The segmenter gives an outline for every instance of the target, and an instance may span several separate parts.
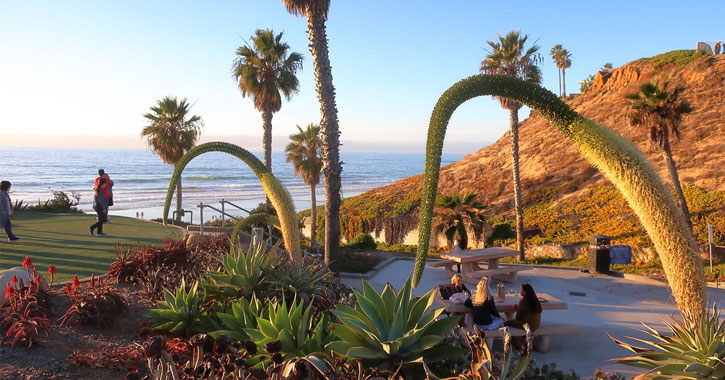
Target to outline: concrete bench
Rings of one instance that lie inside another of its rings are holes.
[[[533,267],[524,265],[518,265],[514,266],[505,266],[492,269],[484,269],[477,271],[465,273],[462,274],[464,281],[473,283],[477,283],[483,276],[492,277],[498,280],[511,283],[515,281],[516,276],[519,271],[529,270]]]
[[[535,350],[543,353],[548,351],[551,335],[574,334],[580,333],[580,328],[575,325],[544,323],[537,330],[533,332],[534,338],[533,345]],[[503,338],[503,336],[499,330],[485,331],[486,340],[490,347],[493,342],[493,339],[499,338]],[[526,335],[525,330],[516,328],[509,328],[509,332],[510,336],[516,336],[523,337]]]
[[[430,264],[431,267],[439,268],[440,267],[444,267],[447,275],[451,276],[455,273],[460,273],[460,264],[456,262],[449,260],[444,260],[440,261],[437,261]],[[454,265],[455,267],[456,265],[457,269],[455,272],[453,269]]]

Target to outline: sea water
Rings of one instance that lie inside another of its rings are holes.
[[[114,206],[110,207],[110,215],[134,216],[143,212],[145,220],[161,217],[164,201],[173,169],[173,165],[165,164],[153,152],[143,149],[22,148],[1,147],[0,152],[0,179],[12,181],[11,195],[13,202],[21,200],[26,204],[37,204],[53,197],[53,190],[80,195],[80,208],[92,214],[93,182],[99,168],[103,168],[113,181]],[[264,193],[256,176],[241,160],[227,154],[214,152],[198,156],[187,165],[182,176],[182,194],[183,208],[194,212],[194,222],[198,223],[199,203],[212,204],[220,209],[219,201],[223,199],[249,210],[264,201]],[[425,154],[389,153],[343,153],[342,191],[342,197],[350,197],[374,188],[390,184],[404,178],[424,173]],[[284,152],[272,152],[272,172],[284,185],[292,195],[297,211],[310,208],[310,187],[293,174],[292,164],[286,164]],[[316,188],[317,204],[324,205],[324,187],[322,178]],[[443,155],[442,166],[460,160],[461,155]],[[204,213],[205,220],[219,215],[206,207]],[[234,215],[246,215],[228,204],[225,209]],[[261,160],[262,152],[252,152]],[[175,211],[176,203],[174,198],[171,209]],[[184,219],[189,222],[190,214]]]

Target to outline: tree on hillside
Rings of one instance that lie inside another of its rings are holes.
[[[271,172],[272,116],[281,109],[283,94],[288,101],[299,89],[299,82],[296,76],[297,69],[301,69],[303,59],[302,55],[296,52],[289,53],[290,48],[287,43],[282,42],[283,32],[275,35],[272,29],[263,30],[259,29],[251,37],[252,44],[239,47],[236,52],[237,58],[233,65],[233,76],[237,82],[243,97],[252,96],[255,108],[262,113],[264,134],[263,139],[264,162],[267,169]]]
[[[677,195],[677,202],[688,224],[692,229],[689,210],[680,183],[675,162],[672,156],[670,137],[680,138],[680,128],[683,116],[694,110],[688,102],[679,98],[685,87],[677,86],[670,92],[667,88],[670,81],[665,81],[661,87],[656,80],[642,84],[639,88],[639,92],[626,95],[630,101],[628,118],[633,125],[649,128],[651,142],[658,146],[662,153],[669,173],[670,179]]]
[[[435,203],[434,230],[435,236],[442,233],[446,236],[448,247],[452,248],[457,236],[459,238],[461,248],[465,250],[468,246],[468,236],[467,229],[471,229],[474,234],[474,239],[480,241],[483,234],[485,225],[487,224],[483,215],[484,205],[476,201],[477,192],[465,192],[458,194],[444,195],[437,199]]]
[[[150,107],[151,112],[143,115],[151,123],[141,131],[141,136],[147,138],[148,146],[161,158],[164,163],[176,165],[186,152],[194,146],[198,138],[203,122],[199,115],[190,115],[190,106],[185,98],[178,102],[177,97],[167,97],[157,100],[157,105]],[[177,208],[176,221],[180,223],[182,214],[182,188],[181,177],[177,184]]]
[[[594,75],[589,75],[587,78],[582,81],[578,82],[580,85],[580,92],[583,93],[592,87],[595,77]]]
[[[334,273],[339,272],[336,260],[339,255],[340,235],[339,214],[341,199],[341,177],[342,167],[339,157],[339,130],[335,95],[329,58],[325,23],[328,15],[330,0],[281,0],[290,14],[306,17],[308,26],[309,47],[313,61],[316,89],[321,108],[322,115],[320,125],[323,142],[322,151],[324,166],[326,200],[325,205],[325,262]]]
[[[305,130],[297,126],[299,132],[290,136],[291,141],[285,148],[286,154],[286,163],[293,163],[294,176],[301,176],[304,183],[310,186],[311,200],[311,216],[312,220],[311,231],[311,240],[316,241],[317,219],[316,196],[315,187],[319,182],[323,164],[321,152],[322,141],[320,137],[320,127],[313,123],[309,123]]]
[[[551,49],[550,53],[555,63],[559,70],[560,76],[560,96],[566,96],[565,79],[565,70],[571,66],[571,54],[568,50],[563,48],[561,44],[557,44]]]
[[[600,70],[601,71],[607,73],[613,70],[613,64],[609,62],[608,62],[604,64]]]
[[[520,31],[511,31],[505,37],[498,34],[499,42],[487,41],[491,49],[481,64],[480,72],[486,74],[494,74],[515,77],[536,84],[541,83],[541,72],[537,64],[542,60],[538,52],[539,47],[535,44],[528,49],[524,48],[529,35],[520,36]],[[514,205],[516,221],[517,245],[520,261],[525,261],[523,229],[523,218],[522,199],[519,166],[518,141],[518,110],[522,107],[521,103],[505,98],[498,98],[503,108],[509,110],[510,116],[511,147],[514,197]]]

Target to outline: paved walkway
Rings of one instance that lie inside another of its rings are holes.
[[[537,292],[547,293],[567,303],[570,309],[545,311],[542,315],[543,324],[548,321],[581,326],[581,334],[552,336],[549,351],[545,353],[534,352],[536,363],[553,362],[562,370],[574,369],[581,377],[590,376],[599,368],[612,372],[619,372],[630,376],[637,373],[636,369],[609,363],[609,359],[628,355],[629,351],[618,346],[609,339],[607,333],[619,339],[629,336],[643,338],[647,336],[637,330],[643,322],[661,331],[667,331],[666,324],[677,312],[666,284],[653,280],[636,280],[605,276],[595,276],[575,270],[536,268],[532,270],[520,272],[515,284],[505,284],[507,291],[518,290],[521,282],[530,282]],[[412,272],[413,260],[397,260],[381,270],[367,282],[380,291],[388,281],[397,289],[401,287],[408,275]],[[413,293],[421,296],[438,284],[450,282],[443,269],[427,267],[419,286]],[[717,300],[719,304],[725,303],[725,289],[709,289],[708,294],[711,303]],[[360,279],[344,279],[345,283],[360,290]],[[496,290],[495,283],[491,290]]]

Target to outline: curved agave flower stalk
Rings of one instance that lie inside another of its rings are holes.
[[[654,169],[641,152],[630,142],[611,129],[600,126],[576,113],[566,104],[546,89],[517,79],[503,76],[475,75],[462,80],[451,87],[441,96],[432,113],[429,126],[426,151],[426,165],[419,228],[420,232],[413,281],[416,287],[423,273],[430,238],[432,213],[437,190],[443,141],[450,117],[459,105],[474,97],[489,95],[511,99],[524,104],[535,110],[545,117],[576,145],[582,155],[611,181],[623,195],[646,229],[663,263],[663,267],[679,309],[687,320],[696,321],[704,312],[705,301],[704,288],[705,280],[703,267],[698,256],[695,240],[684,219],[676,207],[673,197]]]
[[[246,227],[252,224],[259,222],[264,222],[272,224],[275,227],[281,230],[279,218],[276,217],[276,216],[264,213],[257,213],[248,216],[237,223],[234,228],[231,234],[231,246],[230,251],[234,251],[233,250],[237,242],[239,233]]]
[[[293,262],[300,262],[302,256],[298,226],[294,204],[288,191],[274,175],[268,171],[262,162],[248,151],[236,145],[223,142],[210,142],[195,147],[187,152],[176,165],[169,186],[164,207],[163,219],[165,225],[167,218],[174,190],[177,183],[186,165],[194,158],[204,153],[211,152],[221,152],[230,154],[240,159],[252,169],[259,179],[265,192],[277,212],[283,236],[285,247]]]

